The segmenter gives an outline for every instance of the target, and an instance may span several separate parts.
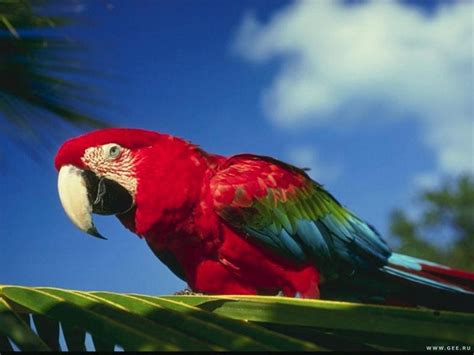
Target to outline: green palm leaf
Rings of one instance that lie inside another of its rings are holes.
[[[50,1],[0,0],[0,131],[24,147],[39,142],[47,145],[56,132],[66,125],[100,127],[106,124],[91,113],[100,103],[90,85],[80,84],[85,79],[90,79],[94,73],[85,67],[85,62],[82,55],[84,49],[72,40],[60,37],[58,29],[62,26],[73,22],[73,17],[64,15],[56,16],[42,14],[54,11],[53,5],[59,3],[54,0]]]
[[[93,344],[96,350],[112,351],[117,345],[126,350],[205,350],[209,351],[240,350],[281,351],[340,350],[426,350],[425,346],[450,345],[466,346],[474,344],[474,315],[462,313],[312,300],[293,299],[281,297],[245,296],[153,296],[104,292],[87,292],[61,289],[9,286],[0,286],[0,351],[15,348],[22,350],[90,350]],[[91,335],[93,342],[87,342],[86,333]],[[61,329],[65,341],[60,340]]]

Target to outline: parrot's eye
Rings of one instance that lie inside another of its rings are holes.
[[[109,144],[104,147],[107,154],[107,158],[109,159],[113,159],[117,158],[120,153],[121,149],[121,148],[119,145],[115,144]]]

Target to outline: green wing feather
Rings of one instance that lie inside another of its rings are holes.
[[[327,278],[337,277],[343,274],[350,274],[357,270],[375,268],[385,265],[391,252],[388,246],[374,229],[345,208],[319,184],[311,180],[304,171],[271,158],[249,155],[242,155],[231,158],[222,170],[218,172],[211,182],[216,212],[231,226],[249,236],[264,247],[269,248],[279,255],[298,263],[314,262]]]

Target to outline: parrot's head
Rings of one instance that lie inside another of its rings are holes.
[[[93,236],[104,239],[97,230],[92,220],[92,213],[107,215],[118,215],[126,213],[134,207],[137,189],[137,164],[144,156],[143,151],[157,142],[167,136],[155,132],[138,129],[110,128],[95,131],[66,141],[59,149],[55,159],[55,166],[59,173],[58,178],[58,188],[60,200],[66,213],[73,223],[81,230]]]

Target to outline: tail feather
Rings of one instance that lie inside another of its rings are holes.
[[[411,284],[411,290],[412,294],[407,296],[416,299],[416,304],[431,307],[465,311],[474,311],[474,273],[450,268],[443,265],[412,257],[400,254],[393,253],[387,262],[389,263],[380,270],[396,281],[407,284]]]
[[[352,275],[331,282],[327,282],[321,285],[321,294],[322,298],[346,301],[364,302],[417,307],[421,306],[435,309],[468,312],[474,312],[474,273],[450,268],[443,265],[399,254],[393,253],[388,260],[387,264],[375,270],[369,270],[358,272]]]
[[[409,272],[434,281],[455,289],[462,292],[474,292],[474,272],[465,271],[448,267],[440,264],[401,254],[393,253],[388,260],[388,267],[392,267],[403,270],[404,269]]]
[[[444,279],[434,276],[428,275],[423,272],[414,271],[410,270],[405,270],[399,267],[394,267],[386,266],[383,268],[383,272],[406,280],[412,282],[437,289],[446,291],[447,292],[472,294],[474,297],[474,293],[466,289],[455,284],[446,282]]]

